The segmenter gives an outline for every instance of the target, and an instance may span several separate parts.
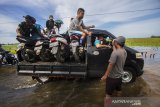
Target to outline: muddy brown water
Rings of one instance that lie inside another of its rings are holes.
[[[16,72],[16,68],[13,66],[3,66],[5,67],[0,67],[0,107],[55,107],[103,107],[104,105],[105,87],[105,82],[101,82],[100,79],[83,80],[81,79],[56,79],[51,82],[42,85],[31,79],[31,77],[21,76],[17,76]],[[144,74],[140,77],[137,78],[135,82],[130,84],[124,85],[122,87],[122,97],[143,97],[147,99],[146,104],[142,107],[151,107],[156,106],[158,107],[160,103],[159,103],[160,93],[160,54],[158,57],[158,55],[154,57],[157,59],[145,59]]]

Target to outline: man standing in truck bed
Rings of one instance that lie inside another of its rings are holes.
[[[91,35],[91,32],[87,31],[86,29],[92,28],[96,27],[94,25],[90,26],[85,26],[82,19],[83,19],[85,11],[83,8],[79,8],[77,11],[77,15],[75,19],[74,17],[71,21],[69,28],[69,35],[73,34],[74,33],[80,34],[81,36],[80,43],[81,45],[83,40],[87,35]]]

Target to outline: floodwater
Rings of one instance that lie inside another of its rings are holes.
[[[101,82],[100,79],[85,80],[79,79],[56,79],[51,82],[44,84],[43,85],[38,83],[30,77],[18,76],[17,76],[16,72],[16,68],[12,66],[6,66],[0,68],[0,107],[55,107],[103,107],[104,105],[105,89],[105,82]],[[122,97],[136,97],[143,98],[147,99],[144,107],[148,107],[159,106],[158,100],[160,97],[160,48],[152,47],[132,47],[140,51],[152,51],[156,52],[155,57],[153,58],[147,57],[151,55],[148,55],[145,59],[144,73],[141,77],[137,78],[135,82],[131,84],[123,85],[122,88]]]

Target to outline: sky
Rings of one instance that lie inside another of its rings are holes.
[[[62,27],[60,32],[65,32],[68,28],[70,21],[70,17],[76,17],[76,13],[77,9],[81,7],[85,9],[85,15],[83,20],[84,20],[85,25],[95,25],[97,29],[102,29],[106,30],[110,32],[116,36],[124,36],[127,38],[135,38],[150,37],[151,35],[155,35],[160,36],[160,0],[0,0],[0,43],[18,43],[15,38],[16,38],[16,29],[19,23],[23,21],[24,20],[22,16],[26,15],[30,15],[36,18],[38,24],[41,24],[43,28],[44,27],[49,15],[53,15],[55,20],[56,19],[62,19],[64,23]],[[155,8],[159,8],[159,9],[154,10],[142,11],[133,12],[119,13],[116,12],[120,12],[131,11],[148,9],[152,9]]]

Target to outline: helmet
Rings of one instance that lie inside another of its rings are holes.
[[[61,24],[59,25],[63,24],[63,21],[61,20],[55,20],[56,25],[57,24]]]

